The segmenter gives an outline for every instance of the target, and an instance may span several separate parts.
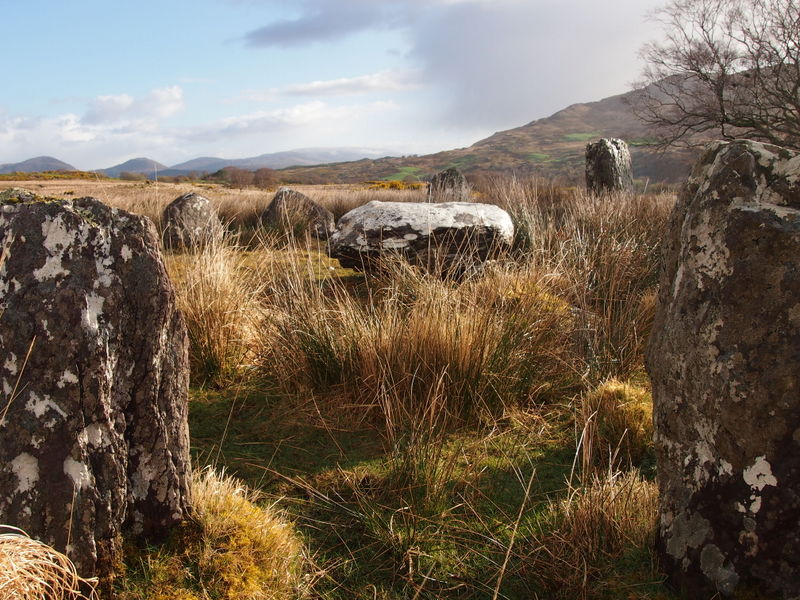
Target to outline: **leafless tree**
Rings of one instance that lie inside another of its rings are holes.
[[[643,76],[644,89],[633,104],[641,119],[655,127],[663,145],[693,145],[712,134],[724,139],[747,138],[760,140],[796,149],[800,147],[800,0],[669,0],[654,16],[664,24],[665,39],[647,44],[641,52],[647,63]]]

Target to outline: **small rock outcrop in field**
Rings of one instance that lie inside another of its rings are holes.
[[[330,211],[319,205],[303,194],[288,187],[280,187],[271,202],[261,216],[262,223],[286,231],[297,233],[307,232],[320,239],[327,240],[335,228],[334,216]]]
[[[159,536],[184,518],[188,510],[190,466],[187,419],[188,344],[185,326],[163,263],[155,228],[151,220],[108,207],[95,199],[60,200],[28,198],[0,202],[0,390],[0,523],[14,525],[66,554],[75,562],[81,574],[107,576],[119,558],[121,532]]]
[[[199,247],[221,236],[223,232],[223,227],[210,200],[201,195],[192,192],[178,197],[164,209],[162,218],[164,231],[163,235],[164,243],[167,248],[182,249],[189,249]]]
[[[428,202],[464,202],[470,200],[471,190],[468,181],[462,173],[456,168],[452,167],[442,171],[433,176],[428,186]]]
[[[420,203],[372,201],[349,212],[342,216],[330,241],[330,256],[338,259],[342,266],[361,269],[379,266],[380,260],[388,255],[401,255],[411,263],[436,272],[462,271],[479,264],[496,253],[510,248],[513,238],[514,228],[509,214],[495,205],[472,203]]]
[[[653,386],[655,439],[661,500],[659,554],[671,580],[691,598],[710,597],[716,590],[729,597],[741,586],[762,591],[765,597],[800,597],[800,290],[800,156],[783,148],[746,141],[712,143],[696,166],[675,207],[664,244],[665,267],[662,273],[657,312],[645,359]]]
[[[585,169],[587,189],[591,192],[598,193],[612,191],[623,191],[627,192],[633,190],[633,181],[630,152],[627,145],[623,140],[603,138],[595,142],[586,145],[586,160]]]

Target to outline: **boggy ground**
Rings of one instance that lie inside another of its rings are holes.
[[[653,313],[662,234],[673,199],[670,195],[593,197],[537,180],[489,181],[476,197],[507,208],[518,226],[514,252],[482,273],[457,283],[426,275],[401,264],[372,277],[337,267],[317,244],[285,231],[257,229],[257,214],[272,198],[267,192],[192,185],[58,181],[12,184],[55,195],[90,195],[157,220],[165,204],[191,189],[212,198],[228,223],[229,235],[191,253],[165,255],[190,330],[192,369],[190,428],[196,466],[197,517],[161,547],[129,547],[125,573],[116,584],[120,596],[128,600],[226,598],[672,598],[650,556],[657,515],[648,385],[641,355]],[[423,192],[321,186],[300,189],[338,214],[369,200],[421,200]]]

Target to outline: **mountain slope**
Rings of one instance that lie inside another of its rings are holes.
[[[8,163],[0,165],[0,174],[17,173],[27,173],[49,171],[76,171],[75,167],[53,157],[47,156],[39,156],[16,163]]]
[[[686,177],[695,153],[685,150],[670,149],[661,154],[654,146],[648,128],[635,116],[630,104],[637,90],[594,102],[574,104],[550,116],[513,129],[499,132],[468,147],[419,157],[385,158],[309,168],[282,169],[281,174],[286,181],[331,181],[352,182],[383,178],[402,179],[428,176],[442,169],[454,166],[469,174],[513,173],[521,176],[538,175],[551,178],[556,177],[570,183],[582,183],[584,175],[584,157],[586,143],[602,137],[621,137],[630,145],[635,176],[643,180],[677,182]]]
[[[121,173],[125,172],[134,173],[141,173],[150,176],[157,172],[161,172],[167,169],[168,167],[149,158],[135,158],[109,168],[97,170],[101,173],[110,177],[119,177]]]
[[[232,166],[249,170],[255,170],[261,168],[270,168],[277,169],[295,166],[305,166],[352,161],[367,158],[374,158],[388,154],[388,151],[366,148],[304,148],[287,151],[263,154],[255,157],[236,159],[228,159],[213,157],[202,157],[190,160],[170,167],[164,174],[169,175],[184,174],[192,171],[209,172],[216,171],[227,166]]]

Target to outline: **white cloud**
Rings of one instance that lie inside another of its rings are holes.
[[[83,123],[90,126],[99,125],[129,126],[134,123],[141,125],[142,122],[151,123],[169,117],[179,112],[184,108],[183,92],[179,85],[155,89],[140,98],[134,98],[128,94],[99,96],[91,101],[87,111],[82,119]]]
[[[407,0],[392,2],[369,0],[297,0],[298,17],[270,23],[245,35],[246,44],[252,47],[286,47],[314,42],[329,43],[366,31],[392,30],[401,34],[407,43],[404,57],[416,71],[418,83],[437,92],[436,102],[428,106],[433,121],[487,130],[516,126],[546,115],[577,101],[589,101],[625,91],[640,69],[637,54],[642,43],[656,35],[655,25],[646,23],[643,16],[663,0],[619,0],[613,3],[582,0],[566,3],[561,0]],[[297,94],[331,94],[359,88],[356,80],[331,81],[294,87]]]
[[[235,99],[259,102],[271,102],[283,97],[326,97],[349,96],[377,93],[396,92],[409,90],[419,87],[419,74],[415,71],[404,69],[391,69],[354,77],[314,81],[305,83],[293,84],[261,91],[248,91]]]
[[[193,140],[205,139],[232,138],[239,136],[249,136],[302,130],[312,126],[321,134],[333,131],[346,130],[353,120],[371,113],[378,113],[393,110],[396,106],[390,102],[378,102],[340,106],[332,106],[322,101],[313,101],[270,111],[261,111],[222,119],[214,123],[194,129],[175,132],[177,136]]]
[[[47,118],[5,115],[0,112],[0,163],[15,162],[43,154],[55,156],[81,169],[94,169],[107,167],[137,156],[149,156],[166,162],[206,154],[240,156],[245,153],[259,154],[268,151],[315,145],[349,145],[348,133],[372,116],[378,117],[397,108],[392,102],[378,102],[335,105],[317,100],[272,110],[232,116],[199,126],[170,127],[166,121],[184,102],[178,87],[154,91],[138,99],[126,95],[104,96],[93,99],[83,117],[70,113]]]

